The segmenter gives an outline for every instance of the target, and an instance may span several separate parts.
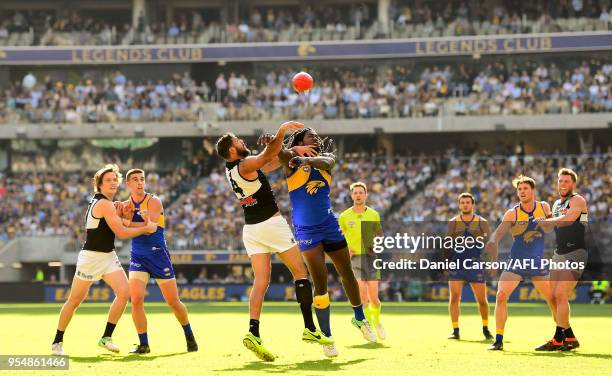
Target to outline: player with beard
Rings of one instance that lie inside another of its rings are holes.
[[[449,339],[460,339],[459,326],[460,303],[464,283],[469,283],[479,307],[482,323],[482,329],[485,339],[489,340],[494,339],[488,328],[488,320],[489,310],[484,272],[478,269],[466,269],[463,265],[466,260],[478,262],[481,260],[482,248],[475,243],[470,247],[463,245],[454,249],[450,255],[451,260],[458,263],[459,269],[452,269],[449,274],[449,313],[451,317],[453,332]],[[459,195],[458,200],[459,208],[461,213],[450,220],[448,224],[448,234],[454,238],[475,239],[481,237],[484,242],[490,233],[490,227],[486,219],[474,213],[474,198],[472,194],[465,192]]]
[[[302,341],[326,345],[333,344],[333,340],[316,329],[312,314],[313,297],[311,284],[307,277],[307,272],[290,228],[286,220],[281,216],[272,190],[264,172],[270,170],[268,165],[275,160],[282,147],[285,132],[303,128],[303,124],[291,120],[281,125],[274,137],[260,137],[259,144],[266,144],[265,150],[256,156],[252,156],[244,141],[229,132],[218,139],[216,146],[217,153],[226,161],[226,176],[231,187],[243,207],[245,220],[243,231],[243,241],[254,272],[254,280],[249,300],[250,319],[248,332],[243,339],[243,344],[263,361],[273,361],[276,357],[264,347],[259,330],[261,310],[266,292],[270,282],[271,266],[271,253],[276,253],[292,273],[295,282],[296,296],[302,312],[305,327],[302,337]]]
[[[557,263],[566,262],[586,263],[588,259],[588,253],[586,247],[585,231],[588,223],[588,214],[586,201],[582,196],[575,192],[578,179],[577,173],[568,168],[561,168],[558,173],[558,191],[560,198],[554,203],[552,211],[552,218],[539,221],[541,227],[548,232],[554,228],[556,236],[556,248],[552,260]],[[540,351],[552,351],[557,350],[568,351],[579,347],[579,343],[574,334],[570,324],[570,313],[569,296],[576,286],[582,274],[585,269],[560,269],[552,268],[550,275],[551,288],[556,307],[556,328],[554,338],[535,350]]]

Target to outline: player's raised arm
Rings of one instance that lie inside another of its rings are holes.
[[[256,156],[246,158],[239,164],[239,172],[244,176],[260,169],[270,162],[277,156],[281,149],[284,138],[286,132],[292,130],[300,129],[305,126],[301,123],[293,121],[282,123],[273,139],[268,143],[263,152]]]
[[[107,200],[100,200],[93,209],[103,216],[108,225],[116,236],[121,239],[126,239],[149,233],[155,232],[157,225],[154,223],[149,221],[146,226],[137,228],[130,228],[124,226],[121,219],[117,214],[114,204]]]
[[[315,157],[308,157],[296,156],[291,159],[288,164],[290,168],[294,168],[298,167],[302,165],[308,165],[315,168],[328,171],[332,169],[335,165],[336,162],[334,154],[327,154]]]
[[[493,233],[489,239],[485,247],[486,252],[488,252],[493,260],[497,260],[498,243],[505,235],[508,232],[516,218],[515,215],[515,211],[512,209],[508,209],[504,215],[502,221],[497,228]]]

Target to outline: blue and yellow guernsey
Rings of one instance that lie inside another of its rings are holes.
[[[511,250],[510,258],[514,259],[533,259],[538,260],[543,257],[544,249],[544,233],[534,220],[537,218],[547,218],[542,205],[542,202],[536,201],[534,210],[528,213],[518,204],[513,209],[516,215],[515,220],[511,227],[511,231],[514,241]]]
[[[466,239],[471,238],[475,240],[468,242],[474,245],[470,247],[457,247],[452,254],[452,259],[466,260],[464,259],[480,260],[483,248],[477,246],[476,239],[481,236],[483,243],[485,235],[481,228],[481,218],[479,215],[473,214],[472,218],[467,222],[463,220],[461,215],[459,215],[454,218],[455,224],[453,237],[462,237]]]
[[[157,221],[158,226],[156,231],[149,235],[142,235],[132,238],[132,254],[145,255],[151,254],[152,251],[167,250],[164,231],[165,225],[164,213],[162,211]],[[132,220],[132,222],[144,222],[143,216],[148,210],[148,204],[153,195],[147,192],[144,199],[140,202],[135,202],[131,196],[130,198],[135,208]]]
[[[294,225],[303,226],[311,226],[323,223],[332,214],[330,195],[330,188],[332,180],[330,172],[314,168],[308,165],[304,165],[297,168],[287,177],[287,181],[289,194],[292,205],[292,220]]]

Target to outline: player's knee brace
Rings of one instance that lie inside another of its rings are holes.
[[[327,308],[330,304],[329,294],[327,293],[323,295],[318,295],[314,296],[313,303],[314,307],[319,309],[323,309]]]
[[[295,280],[295,288],[297,301],[302,305],[306,305],[310,306],[313,304],[312,287],[310,281],[306,279]]]

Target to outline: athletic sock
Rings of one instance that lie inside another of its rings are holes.
[[[102,337],[112,337],[113,332],[116,326],[116,324],[113,324],[109,322],[107,322],[106,327],[104,333]]]
[[[484,319],[482,319],[482,328],[483,332],[487,332],[489,331],[488,326],[488,320]]]
[[[249,332],[252,334],[256,337],[260,337],[259,328],[259,324],[260,324],[259,320],[254,319],[250,319],[249,324]]]
[[[556,326],[556,328],[554,336],[554,340],[557,342],[561,342],[565,339],[565,335],[562,327],[558,326]]]
[[[459,323],[457,322],[452,322],[453,330],[453,334],[455,335],[459,335]]]
[[[575,339],[575,336],[573,332],[571,327],[567,327],[569,328],[562,330],[564,331],[565,339]]]
[[[366,320],[371,323],[373,322],[373,310],[371,306],[364,306],[363,309]]]
[[[190,323],[185,324],[187,325],[182,325],[183,330],[186,338],[191,338],[193,337],[193,333],[191,328]]]
[[[372,324],[377,325],[380,323],[380,316],[382,305],[380,305],[376,307],[370,304],[369,311],[370,309],[371,315],[371,320],[369,317],[368,319]]]
[[[300,309],[302,314],[305,328],[309,329],[311,331],[316,331],[316,327],[314,321],[312,311],[313,298],[312,295],[312,287],[310,282],[307,278],[295,280],[295,286],[296,296],[297,300],[300,305]]]
[[[145,333],[139,333],[138,335],[140,343],[140,345],[148,345],[148,337],[147,332],[143,332]]]
[[[56,334],[54,339],[53,344],[63,342],[63,339],[64,331],[56,330]]]
[[[496,332],[496,338],[495,342],[496,342],[500,343],[504,341],[503,340],[504,330],[502,329],[497,329]]]
[[[365,320],[365,315],[363,309],[363,305],[359,305],[351,308],[353,308],[355,318],[359,321],[361,321]]]
[[[330,306],[328,306],[324,308],[315,308],[315,311],[319,325],[321,331],[328,337],[332,336],[331,332],[330,317]]]

